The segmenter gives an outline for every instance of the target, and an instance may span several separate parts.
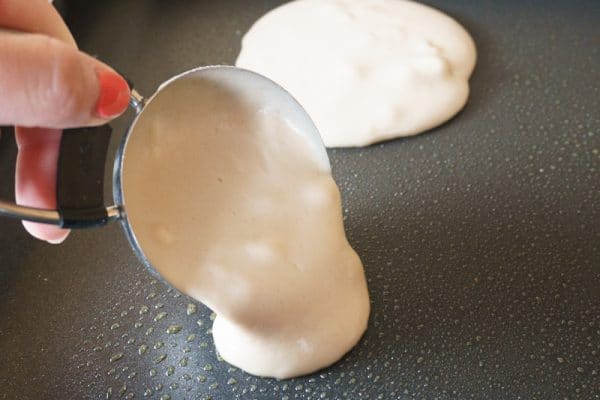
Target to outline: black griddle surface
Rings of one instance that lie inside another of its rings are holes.
[[[338,364],[314,375],[286,381],[255,378],[216,359],[210,332],[210,311],[201,305],[188,309],[190,300],[155,280],[137,261],[118,224],[73,234],[63,246],[51,246],[29,238],[16,220],[0,220],[0,398],[15,399],[102,398],[249,399],[600,399],[600,75],[600,4],[596,1],[438,1],[427,1],[460,20],[475,39],[479,55],[468,106],[452,121],[423,135],[361,149],[329,151],[336,180],[342,189],[347,234],[364,262],[373,306],[368,331],[358,346]],[[63,1],[62,9],[82,48],[108,62],[130,77],[142,93],[151,94],[162,80],[198,65],[234,63],[242,35],[256,18],[277,5],[278,1],[177,1]],[[4,197],[12,195],[13,136],[4,133],[0,145],[0,170]],[[115,132],[124,132],[132,114],[114,123]],[[182,325],[180,334],[165,333],[171,324]]]

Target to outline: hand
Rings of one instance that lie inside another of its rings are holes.
[[[77,50],[74,39],[58,13],[47,0],[0,0],[0,125],[15,125],[15,132],[18,148],[15,195],[18,204],[47,209],[56,209],[56,176],[59,148],[63,128],[100,125],[117,116],[126,109],[129,99],[129,89],[124,79],[105,64]],[[35,237],[53,243],[61,243],[70,231],[48,225],[24,222],[25,229]]]

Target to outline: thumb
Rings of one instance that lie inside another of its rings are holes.
[[[0,72],[0,125],[17,125],[26,127],[65,128],[83,126],[100,125],[122,113],[126,108],[129,101],[129,89],[125,80],[108,66],[57,39],[38,34],[10,32],[0,32],[0,57],[2,61]]]

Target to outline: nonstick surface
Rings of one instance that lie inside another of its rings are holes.
[[[454,120],[426,134],[362,149],[329,151],[334,173],[343,195],[347,234],[364,262],[373,306],[368,331],[358,346],[339,363],[314,375],[286,381],[255,378],[218,360],[212,344],[210,311],[154,279],[134,256],[119,225],[73,233],[64,245],[52,246],[30,239],[17,221],[3,219],[0,224],[0,398],[15,399],[101,398],[234,399],[600,399],[600,148],[599,3],[595,1],[438,1],[426,1],[458,19],[472,33],[480,53],[468,106]],[[254,20],[279,1],[176,1],[62,1],[61,8],[82,48],[117,67],[133,81],[142,93],[151,94],[160,82],[198,65],[234,63],[241,37]],[[0,172],[3,197],[11,197],[15,139],[7,132],[0,139]],[[113,124],[116,132],[125,132],[132,113]],[[181,326],[179,333],[166,333],[171,325]]]

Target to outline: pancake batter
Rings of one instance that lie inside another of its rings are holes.
[[[238,71],[226,84],[212,79],[209,72],[165,84],[158,96],[148,104],[134,126],[135,134],[129,138],[123,163],[123,192],[125,209],[135,237],[151,264],[174,286],[210,307],[217,314],[213,328],[215,344],[224,360],[255,375],[286,378],[309,373],[334,363],[356,344],[366,329],[369,311],[369,299],[361,260],[347,242],[343,226],[339,191],[332,177],[327,156],[312,122],[303,112],[290,113],[290,108],[301,111],[288,94],[279,89],[275,100],[271,97],[272,83],[261,77],[254,86],[243,86],[240,79],[252,72]]]
[[[428,6],[405,0],[297,0],[274,9],[258,20],[245,35],[236,65],[261,73],[282,85],[301,103],[315,122],[327,147],[365,146],[380,141],[424,132],[448,120],[464,107],[469,91],[468,80],[475,66],[476,52],[474,42],[462,26],[446,15]]]

